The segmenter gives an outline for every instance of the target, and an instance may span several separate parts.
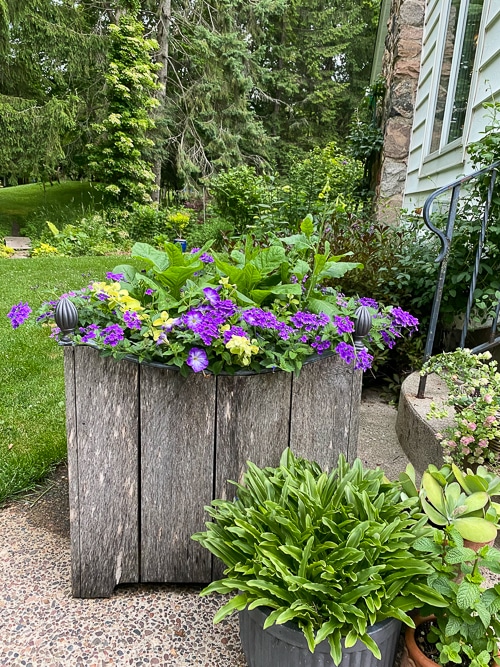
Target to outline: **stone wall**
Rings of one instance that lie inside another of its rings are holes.
[[[376,192],[376,206],[378,219],[390,223],[397,222],[403,199],[414,109],[420,66],[426,0],[392,0],[383,66],[383,76],[386,81],[386,93],[383,104],[382,119],[382,126],[384,133],[384,142]]]

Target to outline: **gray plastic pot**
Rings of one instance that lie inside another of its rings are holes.
[[[264,630],[263,625],[268,613],[265,608],[257,608],[251,611],[243,610],[239,615],[241,642],[249,667],[335,667],[331,656],[328,641],[321,642],[312,654],[309,650],[304,635],[299,628],[290,623],[283,625],[274,625]],[[382,659],[378,661],[360,640],[352,647],[347,649],[343,648],[343,657],[339,667],[392,667],[401,626],[401,622],[395,619],[387,619],[368,628],[368,633],[380,648]]]

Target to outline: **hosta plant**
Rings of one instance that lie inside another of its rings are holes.
[[[255,246],[251,239],[229,255],[210,253],[208,246],[183,253],[176,244],[166,243],[162,252],[145,243],[134,244],[131,254],[147,268],[140,271],[130,264],[121,264],[107,275],[107,280],[91,282],[86,289],[64,295],[78,308],[79,324],[72,337],[73,343],[91,345],[120,359],[130,354],[141,361],[154,361],[175,366],[182,372],[225,372],[275,370],[298,371],[308,357],[332,352],[359,369],[369,369],[373,357],[361,344],[355,345],[354,334],[360,308],[368,310],[373,320],[367,343],[372,349],[393,345],[397,338],[416,329],[418,321],[399,307],[383,307],[369,298],[346,298],[327,284],[359,265],[334,255],[326,242],[320,249],[311,220],[304,220],[301,233],[264,248]],[[38,316],[40,323],[49,325],[56,336],[54,317],[58,298],[44,304]],[[29,315],[29,305],[20,302],[7,314],[15,328]]]
[[[413,621],[407,612],[426,603],[434,605],[444,604],[443,598],[425,583],[433,568],[413,547],[418,538],[432,534],[416,498],[402,499],[400,487],[386,479],[382,471],[364,469],[359,458],[349,465],[341,454],[337,466],[328,475],[315,463],[296,457],[286,449],[278,467],[261,469],[250,462],[241,484],[235,484],[237,497],[234,501],[216,499],[207,510],[213,521],[206,524],[206,531],[192,536],[226,565],[225,578],[210,584],[202,593],[237,593],[215,616],[215,623],[237,610],[265,607],[269,612],[265,626],[293,622],[303,631],[311,653],[322,640],[328,640],[332,658],[337,666],[342,659],[342,641],[347,648],[361,640],[380,660],[380,650],[368,633],[369,626],[388,618],[396,618],[413,627]]]

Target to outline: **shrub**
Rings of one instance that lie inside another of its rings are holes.
[[[7,258],[11,256],[15,252],[14,249],[9,246],[5,245],[0,245],[0,258]]]
[[[110,224],[104,215],[95,214],[87,218],[81,218],[77,224],[67,224],[60,231],[53,223],[46,221],[49,231],[41,240],[40,245],[35,247],[35,250],[43,245],[50,245],[46,243],[49,237],[59,254],[70,256],[99,255],[111,254],[119,250],[129,249],[130,244],[127,232]]]

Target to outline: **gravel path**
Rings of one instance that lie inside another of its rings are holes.
[[[220,603],[218,598],[199,598],[197,588],[157,585],[135,585],[119,587],[110,599],[84,600],[71,598],[70,589],[69,514],[67,499],[67,470],[61,465],[42,490],[0,509],[0,665],[11,667],[104,667],[116,665],[179,667],[200,665],[206,667],[246,667],[239,643],[237,619],[233,617],[213,627],[212,618]],[[388,477],[393,478],[405,468],[407,460],[397,441],[394,430],[396,410],[381,401],[376,392],[368,391],[363,395],[359,455],[365,465],[383,467]]]

